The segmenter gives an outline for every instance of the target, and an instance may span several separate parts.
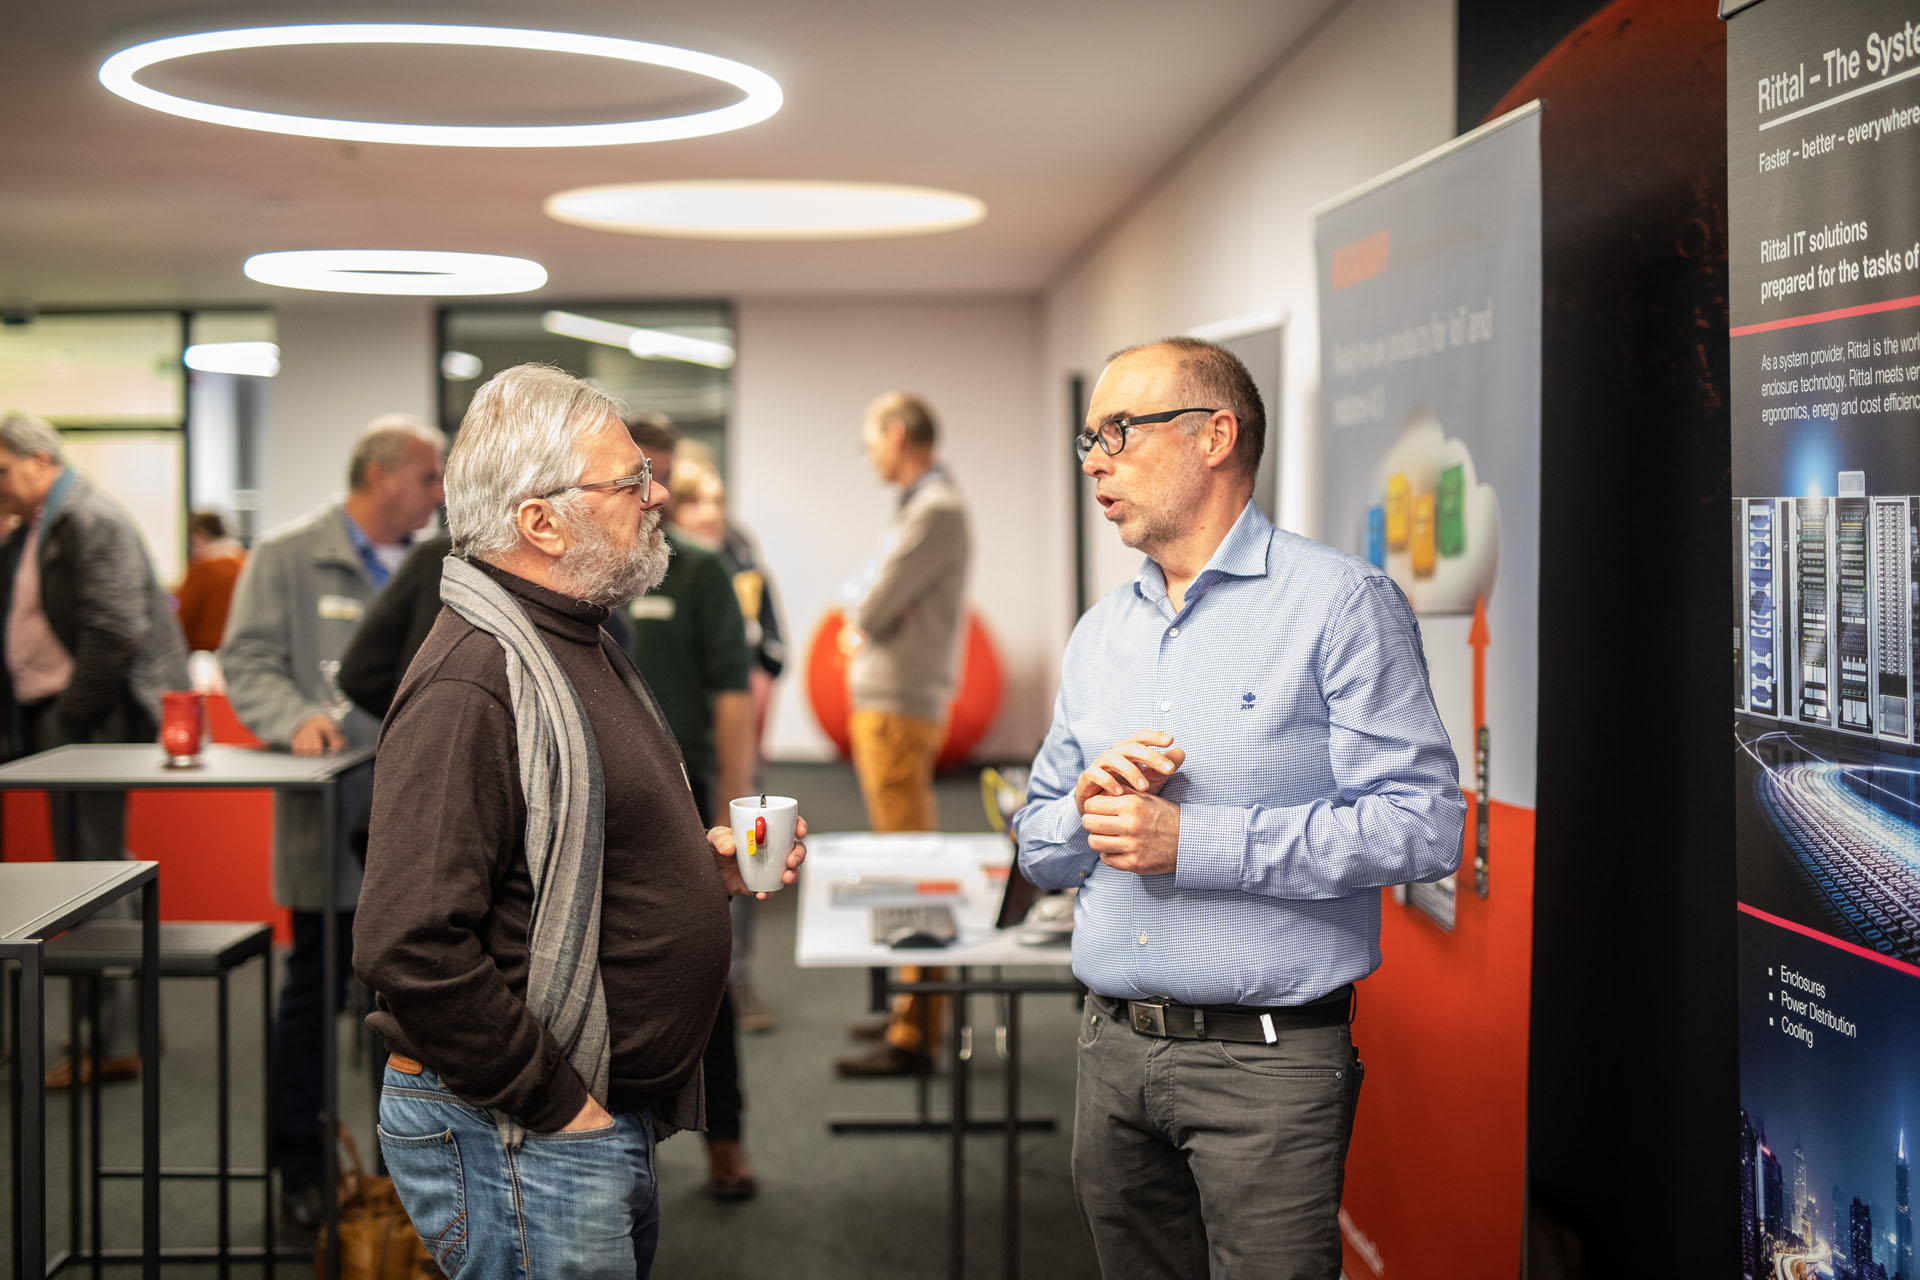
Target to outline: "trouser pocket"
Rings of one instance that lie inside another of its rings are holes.
[[[456,1134],[443,1124],[436,1127],[431,1104],[387,1094],[382,1100],[378,1137],[382,1153],[409,1219],[443,1273],[454,1278],[466,1258],[469,1227],[464,1167]]]

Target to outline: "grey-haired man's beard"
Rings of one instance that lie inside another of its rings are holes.
[[[555,586],[565,594],[613,610],[658,585],[664,578],[672,549],[663,538],[655,539],[654,533],[661,523],[661,512],[657,509],[643,513],[634,545],[623,550],[601,524],[584,515],[567,527],[574,543],[554,566]]]

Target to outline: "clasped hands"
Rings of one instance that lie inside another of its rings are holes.
[[[1073,796],[1092,850],[1109,866],[1143,876],[1174,872],[1177,859],[1180,818],[1179,806],[1160,797],[1165,782],[1184,763],[1185,751],[1172,745],[1171,734],[1146,729],[1114,745],[1078,776]]]

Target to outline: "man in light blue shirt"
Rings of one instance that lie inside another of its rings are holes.
[[[1210,342],[1175,338],[1117,353],[1097,384],[1077,447],[1105,517],[1146,560],[1135,580],[1105,597],[1081,619],[1067,646],[1051,729],[1034,764],[1028,804],[1016,818],[1022,871],[1042,888],[1078,887],[1073,970],[1091,990],[1080,1037],[1072,1174],[1104,1274],[1112,1276],[1252,1275],[1330,1280],[1341,1272],[1337,1219],[1346,1151],[1363,1069],[1348,1034],[1355,983],[1378,966],[1380,887],[1447,876],[1461,859],[1464,806],[1454,754],[1431,695],[1417,622],[1397,585],[1369,563],[1275,528],[1251,500],[1266,428],[1259,393],[1237,357]]]

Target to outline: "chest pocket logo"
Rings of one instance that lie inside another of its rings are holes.
[[[1252,692],[1244,692],[1241,698],[1240,709],[1245,710],[1252,710],[1256,701],[1256,695]]]

